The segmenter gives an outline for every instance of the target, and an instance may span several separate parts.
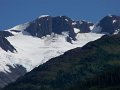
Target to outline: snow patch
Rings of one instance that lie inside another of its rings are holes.
[[[64,19],[68,22],[70,20],[66,19]]]
[[[41,24],[38,25],[41,26]]]
[[[77,33],[81,32],[80,31],[80,29],[76,28],[74,28],[74,32]]]
[[[18,34],[18,32],[22,32],[31,24],[27,22],[28,23],[21,24],[9,29],[8,29],[4,31],[8,31],[15,35],[16,34]],[[14,32],[14,30],[15,30],[15,31]]]
[[[14,27],[8,30],[20,30],[18,31],[24,30],[31,24],[28,23],[23,23],[25,24],[21,24]]]
[[[96,33],[100,33],[102,29],[102,27],[98,26],[95,25],[92,31],[90,32]]]
[[[91,31],[92,29],[93,31],[93,29],[95,26],[94,25],[89,27]]]
[[[107,15],[110,17],[112,17],[112,15],[110,14]]]
[[[78,23],[74,22],[73,21],[72,25],[76,25]]]
[[[84,20],[79,21],[80,24],[84,24],[82,23],[87,21]]]
[[[42,15],[38,17],[39,19],[42,18],[50,16],[51,15]]]
[[[91,23],[93,22],[86,22],[90,24]]]
[[[62,32],[62,35],[67,37],[68,35],[69,37],[69,32],[65,31],[67,32]]]
[[[84,22],[80,21],[79,23],[82,24]]]
[[[114,23],[118,20],[113,20],[113,24]]]
[[[120,29],[116,30],[115,30],[114,34],[118,34],[120,31]]]

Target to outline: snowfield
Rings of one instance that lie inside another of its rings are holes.
[[[81,47],[87,43],[91,41],[93,41],[103,36],[103,34],[87,33],[78,33],[76,37],[77,39],[76,41],[72,41],[72,44],[66,41],[67,34],[60,35],[54,34],[48,35],[45,37],[40,38],[36,37],[34,37],[28,34],[25,35],[21,32],[17,33],[13,32],[14,36],[11,36],[7,38],[10,43],[16,48],[17,52],[13,53],[9,52],[10,51],[6,52],[4,50],[0,49],[0,71],[3,72],[7,73],[8,72],[12,72],[8,69],[10,68],[6,65],[10,65],[14,67],[18,64],[21,65],[26,68],[28,72],[39,65],[44,63],[50,59],[57,56],[64,54],[64,52],[68,51],[69,50],[77,47]],[[18,27],[20,28],[19,25]],[[76,32],[78,31],[77,29]]]

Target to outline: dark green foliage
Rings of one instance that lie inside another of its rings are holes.
[[[46,63],[36,68],[29,73],[25,75],[25,76],[18,79],[15,83],[11,84],[4,88],[4,90],[120,90],[120,35],[115,35],[113,36],[104,36],[100,39],[93,42],[91,42],[87,44],[83,47],[74,49],[67,52],[65,54],[58,57],[54,58],[50,60]]]

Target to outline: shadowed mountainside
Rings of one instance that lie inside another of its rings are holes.
[[[41,65],[17,80],[16,82],[9,85],[2,90],[102,90],[116,90],[120,89],[120,36],[119,34],[117,35],[108,36],[106,35],[102,37],[102,38],[95,41],[91,42],[87,44],[83,47],[81,48],[77,48],[69,51],[58,57],[54,58],[50,60],[46,63],[42,65]]]

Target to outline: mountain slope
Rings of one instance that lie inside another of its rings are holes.
[[[87,44],[81,48],[78,48],[68,51],[62,55],[58,57],[52,59],[45,63],[46,64],[41,65],[17,80],[15,83],[9,85],[2,90],[102,90],[118,90],[120,89],[119,84],[120,86],[120,36],[119,34],[117,35],[107,36],[107,35],[102,37],[101,39],[91,42]]]
[[[24,75],[25,73],[30,71],[39,65],[44,63],[50,59],[57,56],[64,54],[64,52],[77,47],[81,47],[85,45],[87,43],[94,40],[98,39],[105,34],[116,34],[119,33],[120,25],[120,23],[119,16],[113,15],[109,15],[105,17],[96,25],[93,24],[93,23],[82,20],[80,21],[76,21],[66,16],[60,16],[54,17],[47,15],[43,15],[32,21],[19,25],[16,26],[10,29],[3,31],[0,32],[3,38],[1,38],[0,59],[0,73],[4,73],[5,78],[9,78],[13,76],[14,71],[12,70],[14,68],[15,71],[16,66],[20,66],[21,70],[25,71],[20,73],[22,74],[15,73],[17,74],[15,78],[11,79],[15,79],[11,81],[15,81],[18,77],[19,76]],[[3,86],[8,84],[8,80],[6,80],[0,79],[7,83],[4,83],[6,84],[0,83],[0,87],[4,87]],[[1,79],[3,75],[3,74],[0,74]],[[11,70],[10,68],[11,66],[12,68]],[[97,34],[95,33],[99,33],[100,34]],[[101,34],[101,33],[105,33],[103,34]],[[4,43],[1,42],[4,41]],[[9,75],[8,74],[9,71]]]
[[[7,50],[5,51],[1,46],[0,51],[0,72],[3,74],[0,74],[0,76],[1,82],[5,82],[4,83],[0,83],[0,87],[3,87],[9,83],[16,80],[16,79],[22,75],[26,74],[25,73],[30,71],[39,65],[44,63],[50,59],[57,56],[64,54],[64,52],[77,47],[81,47],[87,43],[91,41],[93,41],[99,38],[105,34],[100,34],[90,33],[91,27],[94,24],[84,21],[75,21],[69,18],[70,17],[62,16],[53,17],[49,16],[40,16],[40,17],[30,22],[24,24],[18,25],[12,28],[1,32],[5,40],[9,41],[12,46],[14,47],[13,52],[10,52],[10,50],[12,51],[11,47],[8,42],[6,45],[9,50]],[[12,74],[13,75],[15,76],[13,78]],[[89,33],[85,33],[85,32],[89,32]],[[18,70],[18,72],[15,71]],[[16,72],[16,75],[13,74],[15,74]],[[11,78],[10,80],[8,79]]]
[[[9,56],[1,54],[4,52],[4,53],[8,53],[8,52],[12,54],[16,53],[17,51],[14,47],[6,38],[10,36],[13,36],[13,34],[7,31],[0,31],[0,87],[3,87],[9,83],[14,81],[20,76],[24,75],[26,73],[26,69],[20,65],[15,64],[17,65],[12,65],[12,66],[7,64],[7,62],[10,61],[4,58],[11,58]]]

